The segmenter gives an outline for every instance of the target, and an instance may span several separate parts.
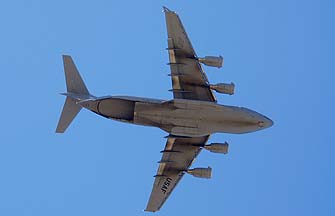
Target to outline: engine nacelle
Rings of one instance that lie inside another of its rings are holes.
[[[214,56],[206,56],[202,58],[198,58],[198,60],[199,62],[204,64],[208,66],[221,68],[223,65],[223,57],[221,56],[218,57]]]
[[[228,153],[228,149],[229,145],[226,141],[225,143],[212,143],[208,145],[205,145],[204,148],[209,151],[215,153],[219,153],[226,154]]]
[[[209,178],[207,179],[211,178],[212,168],[210,167],[206,168],[196,168],[188,170],[187,173],[193,175],[194,177],[203,178]]]
[[[234,94],[235,84],[233,83],[228,84],[226,83],[219,83],[217,84],[211,84],[210,87],[211,89],[216,91],[217,92],[225,94],[233,95]]]

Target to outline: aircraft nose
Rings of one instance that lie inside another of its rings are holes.
[[[246,111],[251,117],[253,124],[256,124],[256,128],[258,125],[258,129],[264,129],[272,126],[274,123],[271,119],[255,111],[245,108],[242,107],[242,109]]]
[[[262,127],[267,128],[272,126],[273,125],[273,121],[269,118],[263,115],[261,116],[263,117],[261,121],[259,121],[259,126]]]

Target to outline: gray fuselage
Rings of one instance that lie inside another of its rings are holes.
[[[109,96],[84,100],[78,102],[79,105],[109,119],[141,125],[158,127],[167,132],[173,135],[179,136],[198,137],[212,134],[213,133],[233,133],[238,134],[251,132],[263,129],[272,126],[273,122],[265,116],[247,108],[232,106],[220,105],[214,102],[198,101],[193,100],[177,99],[167,101],[163,100],[124,96]]]

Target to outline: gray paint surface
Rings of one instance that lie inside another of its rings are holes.
[[[234,133],[238,134],[252,132],[270,127],[273,123],[270,119],[255,111],[241,107],[221,105],[217,103],[207,78],[183,26],[177,14],[164,7],[168,34],[168,48],[171,73],[173,100],[164,100],[125,96],[114,96],[96,97],[90,94],[70,56],[63,56],[64,68],[66,78],[67,90],[64,94],[67,98],[56,130],[57,133],[63,133],[80,110],[84,108],[104,117],[115,120],[134,124],[157,127],[169,133],[165,147],[159,165],[146,211],[156,212],[160,209],[182,177],[188,171],[194,160],[206,144],[211,134],[216,133]]]

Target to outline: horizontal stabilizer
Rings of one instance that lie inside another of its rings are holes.
[[[65,131],[81,109],[80,101],[86,100],[94,97],[89,92],[87,88],[72,59],[70,55],[63,55],[63,60],[65,76],[66,81],[67,93],[63,93],[63,95],[67,96],[59,121],[57,126],[56,133],[64,133]]]
[[[90,94],[86,86],[77,69],[70,55],[63,55],[63,60],[65,76],[66,80],[67,92],[84,95],[90,95]]]
[[[76,105],[76,100],[70,97],[67,97],[60,117],[56,131],[56,133],[64,133],[65,131],[72,121],[76,116],[78,114],[82,107],[77,104]]]

